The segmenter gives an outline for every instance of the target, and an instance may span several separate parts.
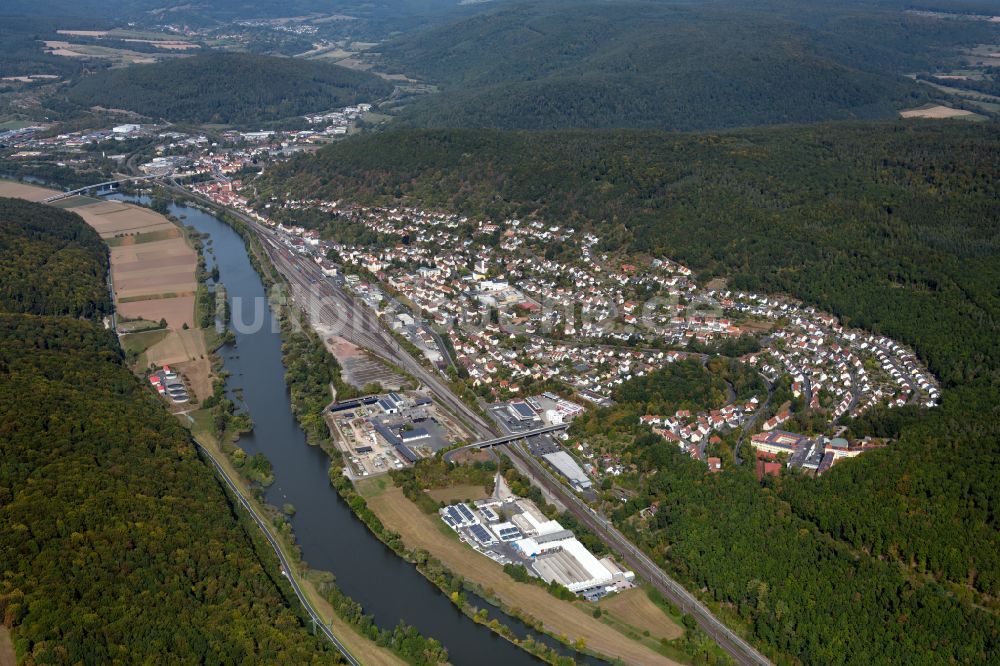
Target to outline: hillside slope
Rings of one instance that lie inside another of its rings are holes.
[[[0,616],[11,634],[21,664],[162,663],[166,655],[176,663],[329,664],[341,661],[324,640],[311,635],[290,602],[276,557],[253,527],[239,518],[217,479],[199,458],[187,433],[125,366],[113,334],[91,321],[49,314],[67,312],[65,292],[77,268],[84,284],[92,274],[103,291],[103,254],[66,265],[59,257],[67,252],[53,243],[47,254],[58,269],[34,291],[28,314],[0,312],[0,535]],[[34,261],[44,259],[44,243],[31,243],[45,219],[61,234],[87,238],[89,229],[78,216],[36,204],[0,199],[0,225],[6,243],[17,238]],[[23,256],[0,252],[0,270],[24,267]]]
[[[723,8],[712,2],[676,4],[643,2],[529,3],[488,9],[470,18],[397,37],[382,48],[385,67],[440,84],[444,92],[413,100],[403,112],[404,121],[421,126],[532,129],[639,127],[672,130],[688,130],[827,120],[887,118],[904,108],[926,102],[928,89],[901,75],[953,50],[959,42],[970,43],[997,30],[971,23],[937,21],[893,11],[855,6],[834,12],[817,2],[789,4],[773,0],[760,6],[739,2]]]
[[[109,70],[84,78],[67,92],[68,101],[81,106],[124,109],[157,119],[162,118],[176,122],[232,123],[239,124],[266,122],[357,103],[376,101],[392,92],[392,85],[374,75],[324,63],[260,55],[229,53],[212,53],[147,65],[136,65],[122,69]]]
[[[655,500],[661,503],[657,520],[634,535],[668,570],[728,608],[749,636],[773,654],[818,663],[936,663],[929,655],[966,663],[987,663],[997,658],[1000,528],[1000,252],[995,220],[1000,219],[1000,126],[992,124],[897,122],[829,125],[686,135],[636,131],[503,132],[479,130],[400,131],[350,140],[291,162],[255,182],[263,201],[274,191],[301,198],[427,206],[477,216],[530,218],[598,233],[600,251],[629,251],[678,259],[706,278],[724,274],[732,287],[791,294],[837,314],[847,324],[875,330],[911,345],[945,384],[943,405],[928,411],[879,412],[852,426],[859,433],[893,437],[893,446],[836,466],[819,480],[790,477],[763,489],[745,466],[705,479],[704,468],[670,445],[638,441],[634,458],[657,472],[653,483],[614,515],[620,523]],[[626,404],[581,421],[582,435],[607,432],[638,421]]]

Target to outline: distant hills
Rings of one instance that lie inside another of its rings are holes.
[[[192,57],[105,71],[82,79],[67,92],[68,101],[83,107],[98,107],[129,110],[152,118],[180,122],[239,124],[266,122],[361,102],[373,102],[391,93],[392,85],[376,76],[326,63],[244,53],[210,53]]]
[[[404,34],[382,46],[383,66],[441,85],[443,93],[413,100],[402,115],[414,125],[437,127],[484,127],[507,129],[609,128],[628,127],[686,130],[847,119],[891,118],[898,109],[925,103],[929,89],[901,76],[978,33],[990,34],[991,28],[968,22],[945,21],[863,6],[831,9],[818,2],[710,3],[590,2],[555,2],[506,5],[440,26]]]

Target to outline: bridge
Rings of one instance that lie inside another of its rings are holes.
[[[42,203],[51,203],[80,194],[87,191],[120,184],[126,182],[148,180],[155,178],[154,176],[138,176],[136,177],[128,177],[85,186],[74,190],[60,193],[42,200]]]
[[[568,428],[570,424],[562,424],[546,426],[522,432],[511,433],[498,437],[472,443],[446,452],[444,456],[445,462],[450,461],[451,456],[461,451],[476,449],[485,449],[506,444],[535,436],[552,433],[564,430]]]

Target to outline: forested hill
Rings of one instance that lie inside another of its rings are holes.
[[[81,106],[126,109],[152,118],[180,122],[195,122],[244,124],[271,121],[363,102],[374,102],[392,93],[392,85],[375,75],[326,63],[243,53],[211,53],[191,57],[106,71],[84,78],[67,92],[68,101]]]
[[[87,227],[78,216],[36,204],[4,204],[4,242],[18,250],[0,252],[0,276],[33,269],[40,282],[34,287],[31,314],[0,312],[0,617],[10,630],[20,664],[112,664],[163,663],[328,664],[340,661],[324,640],[311,635],[287,598],[295,599],[278,572],[279,563],[255,529],[239,519],[217,479],[198,457],[187,433],[125,366],[113,334],[91,321],[63,316],[75,280],[103,287],[104,255],[90,256],[83,252],[66,262],[67,238],[90,239]],[[53,232],[40,240],[39,228],[48,225]]]
[[[263,202],[270,194],[417,205],[497,218],[508,215],[598,231],[603,251],[630,250],[679,259],[706,277],[726,274],[732,286],[794,295],[836,313],[848,324],[878,330],[912,345],[946,384],[942,406],[929,410],[880,411],[853,426],[857,433],[893,437],[892,446],[837,465],[818,480],[791,476],[762,489],[749,466],[732,466],[706,479],[705,467],[660,438],[637,438],[632,459],[651,481],[614,516],[620,523],[655,500],[661,507],[655,521],[632,536],[668,570],[715,602],[779,663],[993,663],[998,657],[1000,574],[1000,244],[996,223],[1000,216],[1000,127],[994,124],[878,123],[688,135],[642,132],[507,133],[487,131],[406,131],[348,140],[276,169],[256,183]],[[616,436],[623,424],[637,424],[635,407],[626,402],[580,421],[580,436]]]
[[[774,0],[730,3],[568,2],[558,1],[505,5],[447,24],[401,35],[381,48],[385,67],[441,85],[443,92],[414,100],[402,112],[403,121],[421,126],[519,129],[602,128],[646,128],[688,130],[830,120],[889,118],[901,108],[922,105],[930,89],[905,78],[904,74],[929,67],[932,59],[959,55],[957,47],[995,38],[1000,31],[984,23],[936,20],[860,3],[850,6],[813,0],[791,3]]]
[[[256,184],[262,194],[292,192],[292,196],[426,204],[472,214],[530,216],[583,229],[597,229],[605,250],[625,248],[675,258],[706,274],[727,275],[735,287],[791,293],[830,310],[850,324],[880,331],[910,343],[946,383],[954,385],[980,378],[1000,384],[1000,272],[995,220],[1000,219],[1000,125],[901,123],[832,125],[697,135],[633,132],[506,133],[487,131],[398,131],[349,140],[274,168]]]
[[[0,198],[0,311],[94,317],[110,312],[110,297],[105,281],[108,268],[108,251],[98,234],[75,214],[15,199]]]

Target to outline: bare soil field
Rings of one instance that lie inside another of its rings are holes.
[[[540,587],[532,584],[516,582],[507,575],[498,564],[475,552],[468,546],[443,534],[434,517],[425,514],[403,495],[401,490],[394,486],[368,497],[368,505],[388,528],[400,534],[408,547],[425,549],[440,560],[452,571],[482,586],[509,606],[523,609],[543,623],[547,630],[555,634],[568,636],[572,641],[583,637],[588,648],[606,655],[616,656],[626,663],[644,666],[677,666],[676,662],[625,636],[606,624],[594,618],[579,605],[559,600]],[[629,618],[623,617],[623,621],[629,622]],[[366,488],[364,492],[373,492]]]
[[[108,35],[108,31],[94,30],[61,30],[56,30],[57,34],[71,36],[98,37],[104,37]]]
[[[446,488],[440,488],[430,489],[425,492],[436,501],[449,503],[461,501],[483,499],[488,497],[484,487],[475,485],[457,485]]]
[[[104,238],[113,237],[117,235],[137,233],[141,232],[145,233],[177,227],[161,215],[148,209],[116,201],[103,201],[99,203],[77,207],[73,209]]]
[[[376,359],[369,356],[367,352],[340,336],[330,336],[320,330],[327,350],[336,358],[342,369],[343,379],[354,386],[360,388],[371,382],[378,382],[386,390],[396,390],[403,386],[405,379],[388,367]]]
[[[599,605],[603,611],[610,613],[619,618],[641,631],[649,631],[651,636],[656,639],[664,638],[671,640],[679,637],[683,634],[683,630],[657,606],[649,598],[643,589],[635,588],[618,594],[600,601]]]
[[[458,464],[467,464],[475,462],[484,462],[493,459],[489,451],[484,449],[467,449],[454,454],[451,458],[452,461]]]
[[[169,328],[178,330],[182,329],[184,322],[193,329],[194,323],[194,310],[195,296],[189,295],[171,298],[133,301],[119,304],[117,309],[123,315],[130,318],[140,318],[158,322],[160,318],[165,319]]]
[[[193,391],[194,395],[200,402],[209,397],[212,393],[211,362],[207,357],[196,361],[189,361],[175,364],[174,368],[186,379],[189,386]]]
[[[339,336],[331,336],[324,340],[325,345],[330,353],[334,355],[338,362],[351,358],[360,358],[364,357],[364,352],[358,347],[344,338]]]
[[[173,330],[160,341],[148,348],[146,352],[147,363],[152,363],[159,367],[165,364],[175,365],[191,361],[197,361],[208,355],[203,332],[199,330],[191,329],[187,330]]]
[[[0,624],[0,666],[16,666],[16,657],[8,629],[4,625]]]
[[[905,110],[899,112],[901,117],[906,118],[918,118],[939,119],[965,117],[978,115],[971,111],[960,109],[955,109],[941,105],[929,106],[931,107]]]
[[[72,206],[72,210],[79,215],[106,240],[113,240],[110,256],[116,303],[120,313],[127,317],[158,321],[163,317],[171,329],[181,329],[185,323],[193,329],[196,282],[197,253],[187,243],[177,226],[158,213],[148,209],[116,201],[83,199],[83,205]],[[0,196],[9,196],[38,202],[59,191],[10,181],[0,181]]]
[[[0,197],[4,197],[17,198],[35,202],[39,202],[53,195],[59,194],[59,191],[13,181],[0,180]]]

